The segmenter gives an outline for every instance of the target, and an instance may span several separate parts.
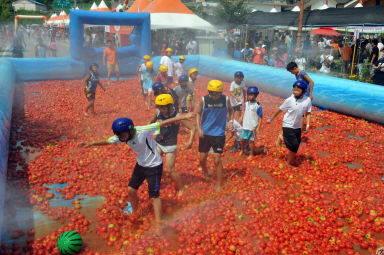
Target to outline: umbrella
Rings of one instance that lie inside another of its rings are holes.
[[[340,36],[340,34],[338,32],[331,28],[327,27],[322,27],[320,28],[311,30],[311,34],[323,35],[332,36]]]

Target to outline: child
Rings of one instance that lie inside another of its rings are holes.
[[[313,92],[314,84],[313,80],[311,79],[305,71],[301,70],[295,62],[290,62],[287,66],[287,70],[291,73],[295,75],[297,81],[300,81],[307,85],[305,96],[308,96],[311,100],[312,102],[313,98],[312,93]],[[311,114],[310,111],[307,115],[306,122],[306,130],[309,130],[310,126]],[[304,121],[303,124],[304,126]]]
[[[187,104],[188,112],[190,112],[194,110],[194,97],[195,85],[197,78],[198,74],[198,70],[195,68],[191,68],[188,73],[189,77],[188,83],[188,87],[191,89],[192,93],[188,99],[187,97]]]
[[[235,141],[230,152],[232,153],[236,153],[241,147],[241,141],[242,127],[240,123],[235,120],[230,120],[232,121],[228,121],[226,125],[226,129],[230,132],[230,135],[228,139],[226,140],[230,141],[233,136],[235,139]]]
[[[172,118],[159,122],[144,126],[139,126],[135,127],[131,119],[127,118],[119,118],[114,121],[112,125],[112,129],[115,135],[111,137],[106,141],[94,142],[87,144],[81,144],[86,147],[95,146],[106,146],[104,145],[127,143],[137,155],[137,161],[128,185],[128,196],[134,212],[138,211],[138,201],[137,190],[142,184],[144,180],[147,180],[149,197],[152,199],[156,223],[161,223],[161,201],[159,197],[160,183],[162,175],[163,165],[162,158],[158,150],[156,149],[157,145],[151,136],[159,134],[161,128],[176,122],[189,119],[193,117],[193,112],[185,115]]]
[[[119,78],[119,61],[116,48],[115,47],[111,40],[108,40],[107,43],[107,48],[105,48],[103,55],[103,65],[106,66],[107,66],[107,71],[108,71],[107,75],[108,81],[108,85],[110,85],[110,79],[112,71],[115,71],[116,73],[116,79],[118,82]]]
[[[243,101],[244,95],[245,85],[243,81],[244,77],[244,74],[240,71],[239,71],[234,74],[234,81],[231,83],[230,88],[230,96],[231,94],[230,100],[231,106],[234,112],[234,118],[238,120],[239,120],[241,114]]]
[[[214,164],[216,168],[216,190],[219,190],[223,184],[223,174],[222,155],[225,143],[225,133],[227,116],[229,113],[229,120],[233,120],[233,114],[231,105],[227,96],[222,94],[223,88],[222,82],[218,80],[211,80],[207,85],[208,95],[202,97],[198,105],[197,104],[196,117],[197,128],[199,135],[199,157],[201,167],[205,175],[208,176],[207,161],[208,153],[212,146],[214,153]]]
[[[35,47],[35,57],[40,58],[46,58],[46,55],[47,47],[43,42],[42,38],[40,38],[38,39],[38,43]]]
[[[153,80],[155,76],[155,73],[153,69],[153,62],[151,61],[147,61],[149,62],[146,62],[145,66],[146,67],[141,69],[141,73],[143,78],[143,91],[144,101],[147,105],[148,106],[147,109],[150,110],[151,102],[151,96]]]
[[[151,58],[149,55],[144,55],[143,58],[143,63],[139,65],[138,69],[137,70],[137,75],[141,85],[141,92],[144,97],[143,82],[143,76],[141,72],[141,70],[145,68],[145,64],[152,59]],[[145,101],[145,98],[144,99]]]
[[[186,58],[184,57],[186,56],[180,56],[179,58],[179,62],[175,64],[175,72],[178,78],[178,79],[183,75],[187,75],[187,68],[184,63]]]
[[[51,37],[51,40],[49,48],[50,48],[51,54],[52,57],[56,57],[57,55],[57,49],[56,44],[55,37]]]
[[[187,75],[181,75],[179,78],[178,82],[180,84],[173,89],[177,96],[180,101],[180,102],[181,111],[179,112],[186,113],[188,112],[188,101],[190,101],[192,97],[193,92],[188,85],[188,79],[189,79]]]
[[[160,82],[155,82],[152,86],[152,90],[154,91],[154,95],[157,96],[161,94],[170,94],[172,97],[174,102],[174,106],[177,112],[179,109],[179,105],[180,105],[178,96],[177,95],[174,90],[168,87],[166,87]]]
[[[85,86],[85,90],[84,90],[88,103],[85,109],[84,114],[86,116],[88,116],[88,110],[91,109],[91,114],[93,115],[95,114],[94,107],[95,95],[96,89],[98,85],[105,91],[105,89],[102,85],[99,80],[98,74],[98,70],[99,66],[95,63],[90,66],[90,71],[85,77],[83,81]]]
[[[168,75],[168,67],[164,65],[160,65],[158,74],[154,80],[156,82],[161,82],[164,86],[168,87],[170,85],[170,81]]]
[[[195,132],[195,126],[190,122],[186,120],[182,120],[182,121],[178,123],[174,123],[160,128],[160,134],[158,134],[156,138],[157,148],[160,154],[165,154],[166,161],[165,166],[165,171],[169,173],[170,176],[176,184],[178,191],[178,195],[181,195],[184,187],[180,178],[180,176],[175,170],[175,164],[177,149],[177,137],[179,130],[180,124],[190,130],[190,136],[189,140],[187,144],[182,150],[190,149],[192,145]],[[161,122],[175,117],[179,115],[174,106],[174,102],[172,96],[168,94],[162,94],[157,96],[155,102],[157,109],[150,123],[153,123],[157,121]]]
[[[240,155],[244,154],[245,141],[248,140],[250,149],[250,153],[249,157],[253,157],[255,155],[254,144],[256,134],[258,134],[260,130],[263,115],[262,110],[260,103],[256,101],[259,91],[257,87],[249,87],[247,90],[247,101],[245,104],[245,109],[241,119],[242,119],[242,124],[243,128],[242,132],[241,149]]]
[[[283,139],[286,146],[290,151],[288,155],[287,163],[293,166],[294,162],[295,156],[299,148],[301,140],[301,134],[302,128],[301,122],[305,115],[307,115],[311,110],[311,99],[305,95],[305,93],[307,86],[304,82],[300,81],[296,81],[293,85],[293,94],[288,98],[284,102],[276,112],[272,116],[268,121],[268,124],[272,122],[275,117],[278,116],[281,111],[286,111],[283,120]]]

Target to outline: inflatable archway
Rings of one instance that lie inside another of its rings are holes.
[[[45,22],[47,22],[47,17],[43,15],[16,15],[14,19],[15,25],[15,31],[17,31],[17,30],[19,19],[44,19]]]

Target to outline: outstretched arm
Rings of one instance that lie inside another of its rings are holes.
[[[161,127],[180,121],[190,119],[194,117],[196,115],[193,113],[188,113],[186,114],[180,115],[173,118],[168,119],[163,121],[159,123],[160,128]]]
[[[190,130],[190,137],[188,143],[180,150],[183,150],[190,149],[192,145],[194,136],[195,136],[196,128],[194,124],[193,124],[189,121],[184,120],[180,122],[182,123],[181,124],[185,127]]]
[[[201,123],[201,115],[203,107],[203,102],[201,99],[197,106],[196,113],[196,127],[200,138],[203,138],[204,136],[204,134],[202,130]]]
[[[278,109],[278,110],[274,113],[270,119],[268,119],[267,123],[269,124],[270,123],[280,114],[282,110],[279,108]]]
[[[112,144],[107,141],[109,140],[102,140],[104,141],[100,141],[88,143],[82,143],[78,146],[87,148],[89,147],[98,146],[104,146]]]

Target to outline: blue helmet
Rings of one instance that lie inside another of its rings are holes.
[[[244,76],[243,72],[239,71],[237,71],[236,73],[235,71],[234,77],[240,77],[244,78]]]
[[[302,81],[296,81],[293,85],[293,87],[297,86],[298,87],[302,89],[304,90],[302,91],[306,91],[307,88],[307,84]]]
[[[164,88],[164,86],[162,82],[155,82],[152,86],[152,90],[157,91],[158,91]]]
[[[258,95],[259,93],[259,91],[257,87],[253,86],[254,87],[248,87],[247,90],[247,94],[254,94]]]
[[[178,79],[179,82],[188,82],[189,79],[187,75],[181,75]]]
[[[129,118],[119,118],[115,120],[114,121],[112,125],[112,129],[115,134],[118,133],[125,132],[129,131],[129,130],[134,128],[134,126],[133,121]]]

